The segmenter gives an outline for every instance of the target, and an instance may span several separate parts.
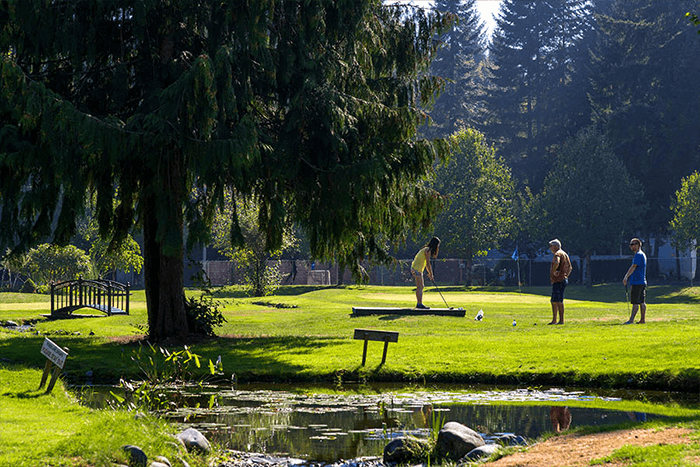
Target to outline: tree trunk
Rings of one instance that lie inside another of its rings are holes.
[[[170,176],[163,184],[170,193],[152,193],[146,196],[143,204],[144,272],[145,287],[148,315],[149,339],[156,342],[171,338],[184,339],[189,335],[184,305],[183,223],[181,192],[177,187],[178,164],[171,162],[167,170]],[[165,219],[168,225],[161,224]]]

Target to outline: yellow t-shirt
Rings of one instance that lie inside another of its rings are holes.
[[[428,254],[429,248],[424,246],[415,256],[412,265],[412,269],[417,270],[415,271],[422,272],[426,267],[426,257]]]

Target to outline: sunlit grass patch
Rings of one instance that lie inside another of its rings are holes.
[[[602,458],[591,461],[591,465],[603,465],[611,463],[615,465],[621,465],[633,467],[689,467],[699,465],[691,460],[697,456],[700,451],[700,447],[696,444],[657,444],[659,445],[645,446],[627,445],[617,450],[610,455]]]
[[[107,410],[92,410],[80,405],[60,382],[49,395],[38,388],[42,372],[25,368],[0,366],[0,380],[2,384],[0,406],[0,465],[19,467],[34,467],[40,465],[110,465],[114,462],[128,463],[122,445],[134,444],[139,446],[152,457],[159,455],[169,455],[174,459],[175,450],[172,444],[172,428],[163,421],[151,416],[135,417],[135,413]]]

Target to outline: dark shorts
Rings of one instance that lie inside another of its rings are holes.
[[[646,285],[641,284],[639,285],[631,285],[630,300],[632,304],[641,304],[645,303]]]
[[[564,298],[564,291],[568,283],[568,279],[564,279],[566,280],[560,282],[556,282],[552,284],[552,289],[551,302],[563,302]]]

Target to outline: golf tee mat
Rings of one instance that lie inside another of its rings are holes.
[[[465,317],[465,310],[462,308],[435,308],[425,309],[401,307],[352,307],[352,316],[385,315],[433,315],[446,316]]]

